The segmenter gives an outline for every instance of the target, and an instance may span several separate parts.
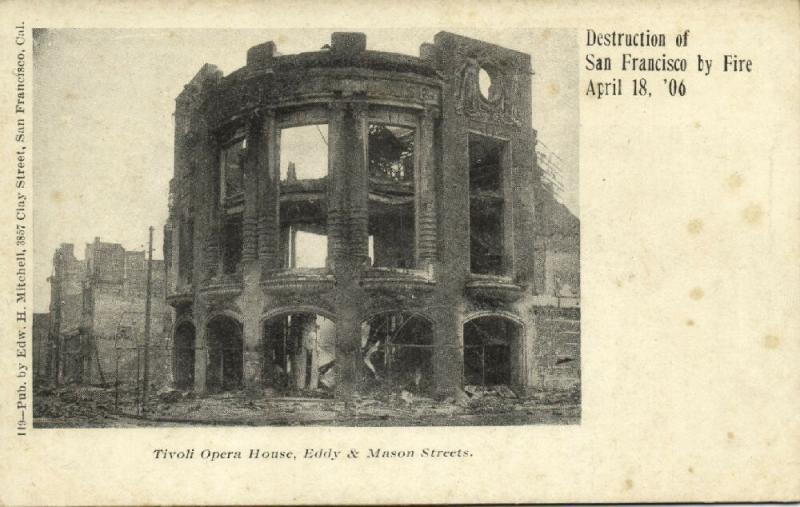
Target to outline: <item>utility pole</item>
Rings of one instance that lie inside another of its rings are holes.
[[[153,249],[152,245],[153,239],[153,226],[149,226],[149,239],[146,286],[145,315],[144,358],[143,385],[142,409],[142,413],[146,415],[147,408],[149,381],[149,354],[150,332],[151,294],[152,272],[152,259]]]
[[[60,382],[60,358],[62,351],[59,345],[61,322],[62,305],[61,282],[62,271],[61,266],[62,253],[59,249],[54,257],[54,268],[53,273],[50,278],[52,299],[50,305],[50,309],[52,317],[48,342],[49,347],[48,362],[48,376],[53,385],[58,385]]]

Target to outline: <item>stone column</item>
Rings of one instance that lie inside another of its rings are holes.
[[[195,360],[194,383],[194,391],[198,393],[204,393],[207,391],[206,380],[206,376],[208,359],[207,348],[197,348],[195,351]]]
[[[200,159],[200,167],[205,181],[203,201],[204,205],[203,235],[204,247],[204,272],[202,278],[205,281],[217,275],[219,268],[220,254],[218,225],[220,212],[219,193],[219,152],[217,140],[211,135],[204,132],[198,147],[201,151]]]
[[[169,243],[169,251],[165,247],[164,256],[165,264],[167,265],[166,280],[167,294],[175,293],[178,287],[180,282],[178,278],[179,262],[179,252],[182,246],[180,242],[181,233],[184,233],[185,224],[184,212],[179,212],[185,205],[180,198],[180,191],[177,189],[183,187],[183,174],[178,178],[173,178],[170,182],[168,211],[169,211],[167,222],[164,227],[164,242],[165,246]],[[190,267],[184,266],[184,270]]]
[[[258,251],[260,280],[265,280],[282,267],[280,219],[280,130],[277,123],[275,108],[269,108],[264,111],[257,148],[258,174]],[[256,363],[254,351],[258,351],[258,361],[261,366],[258,371],[262,381],[272,375],[273,371],[267,371],[274,366],[266,361],[263,329],[257,316],[247,326],[252,337],[250,346],[251,364],[255,369]],[[253,315],[259,316],[269,298],[259,288],[258,297],[253,297],[255,303],[249,307]]]
[[[251,278],[245,270],[245,288],[241,300],[243,323],[242,321],[243,359],[243,384],[247,390],[257,390],[262,387],[263,351],[259,321],[261,313],[261,304],[259,278],[256,272]],[[249,267],[255,267],[255,263],[251,263]]]
[[[242,248],[242,263],[246,265],[257,258],[258,248],[258,236],[257,232],[258,218],[258,148],[261,140],[260,136],[262,127],[259,114],[249,121],[247,128],[247,147],[243,170],[244,198],[244,208],[242,222],[243,243]]]
[[[440,399],[450,396],[461,387],[463,372],[463,321],[464,313],[463,304],[455,303],[452,307],[442,308],[435,312],[437,319],[437,324],[434,337],[434,386],[435,396]]]
[[[193,307],[193,322],[195,325],[195,346],[194,377],[194,391],[198,393],[205,393],[207,389],[206,380],[206,376],[208,363],[207,330],[205,325],[206,309],[206,304],[195,304]]]
[[[331,265],[336,276],[335,303],[337,316],[336,329],[336,397],[346,400],[357,390],[361,372],[360,345],[361,306],[365,296],[359,284],[360,275],[366,258],[367,241],[366,232],[366,189],[364,132],[362,128],[366,120],[366,111],[360,106],[356,106],[355,114],[347,114],[343,103],[333,102],[329,127],[329,168],[331,184],[329,194],[329,254],[332,259]]]
[[[350,199],[348,231],[348,252],[356,263],[365,263],[368,258],[368,166],[367,156],[368,140],[368,105],[363,102],[352,102],[351,106],[352,116],[352,139],[353,143],[347,157],[347,166],[350,185],[349,193]]]
[[[336,260],[344,255],[346,246],[346,235],[345,210],[347,206],[347,183],[345,165],[346,148],[345,143],[345,115],[346,103],[339,101],[334,101],[329,104],[328,149],[328,181],[327,196],[328,210],[327,223],[328,245],[327,264],[329,268],[335,269]]]
[[[280,135],[277,126],[274,109],[270,109],[265,112],[264,119],[256,149],[257,153],[258,181],[258,255],[260,262],[262,280],[269,272],[280,268],[279,247],[279,221],[280,197],[279,180],[280,176],[279,139]]]
[[[258,258],[259,193],[260,181],[266,174],[260,164],[261,160],[259,156],[265,142],[262,132],[263,128],[263,117],[259,114],[253,114],[247,126],[247,148],[244,166],[244,195],[242,260],[243,288],[239,303],[242,311],[243,353],[243,384],[247,390],[258,390],[262,385],[263,351],[259,321],[264,296],[260,286],[261,267]]]
[[[418,140],[418,166],[416,170],[416,194],[417,268],[428,270],[432,268],[433,263],[437,257],[436,195],[435,183],[436,171],[436,159],[434,150],[435,128],[435,121],[439,112],[431,108],[427,108],[421,113]]]

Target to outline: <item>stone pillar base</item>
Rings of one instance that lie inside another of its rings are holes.
[[[260,351],[254,350],[245,350],[243,360],[243,386],[246,392],[259,392],[263,391],[262,370],[262,355]]]
[[[435,346],[434,357],[434,396],[439,399],[451,396],[459,389],[463,387],[463,363],[462,334],[461,313],[453,310],[442,313],[435,331],[434,342]]]
[[[206,381],[207,361],[207,354],[205,348],[195,348],[195,361],[194,384],[194,392],[203,394],[207,391]]]

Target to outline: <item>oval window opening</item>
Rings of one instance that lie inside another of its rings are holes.
[[[490,89],[492,85],[492,80],[491,76],[485,69],[481,68],[479,72],[478,78],[479,82],[479,89],[483,97],[488,100],[490,97]]]

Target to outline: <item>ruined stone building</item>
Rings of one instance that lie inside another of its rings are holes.
[[[50,328],[49,313],[34,313],[32,325],[32,341],[33,357],[32,361],[33,369],[33,377],[36,382],[47,379],[47,367],[48,339]]]
[[[144,339],[147,262],[144,251],[126,251],[120,244],[103,242],[96,238],[94,242],[86,245],[84,260],[76,258],[73,244],[63,244],[56,251],[53,258],[53,270],[49,279],[51,291],[46,377],[56,383],[109,384],[119,378],[123,381],[136,381],[137,370],[141,369],[137,352]],[[157,350],[168,347],[171,330],[171,314],[165,302],[165,271],[163,261],[153,261],[152,269],[151,328],[152,357],[157,358],[167,352]],[[158,383],[170,382],[171,364],[154,359],[153,375]]]
[[[164,247],[167,272],[167,301],[174,309],[174,376],[177,386],[203,392],[242,388],[327,389],[341,397],[387,387],[443,397],[466,385],[505,385],[517,390],[575,386],[579,383],[578,219],[546,193],[537,169],[531,106],[531,57],[526,54],[443,31],[421,46],[419,57],[368,50],[363,33],[334,33],[322,50],[281,56],[272,41],[250,48],[246,66],[225,76],[213,65],[205,64],[176,99],[174,169]]]

